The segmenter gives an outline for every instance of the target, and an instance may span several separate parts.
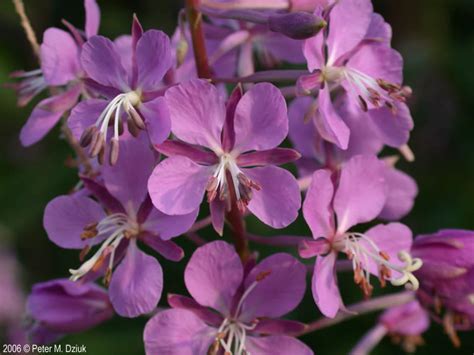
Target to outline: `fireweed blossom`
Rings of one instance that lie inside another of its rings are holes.
[[[402,59],[398,52],[390,48],[391,28],[380,15],[374,13],[370,0],[342,0],[334,3],[324,11],[329,23],[327,30],[310,39],[306,40],[303,49],[311,74],[300,77],[297,84],[298,90],[302,95],[318,94],[307,115],[312,118],[319,132],[324,139],[337,145],[342,149],[347,149],[351,130],[334,107],[333,97],[338,92],[342,95],[347,95],[357,109],[367,113],[367,117],[387,145],[398,147],[406,144],[413,126],[411,115],[405,102],[411,93],[411,89],[402,86]],[[320,8],[314,13],[321,13]]]
[[[83,35],[88,38],[97,34],[100,21],[100,10],[95,0],[84,0],[86,17],[84,34],[81,34],[69,24],[70,33],[57,28],[50,28],[45,31],[40,49],[41,69],[26,72],[20,71],[12,73],[11,77],[20,79],[20,83],[6,84],[18,92],[18,105],[23,106],[28,104],[31,99],[48,87],[60,92],[41,101],[37,104],[20,133],[20,140],[23,146],[29,146],[38,142],[57,124],[63,114],[74,107],[82,93],[88,94],[83,84],[84,74],[79,59],[82,45],[84,41]]]
[[[214,241],[196,250],[186,268],[184,277],[187,289],[193,298],[170,294],[169,302],[173,309],[160,312],[147,323],[144,333],[145,348],[148,355],[164,354],[192,355],[197,354],[231,354],[235,355],[252,354],[314,354],[303,342],[284,334],[301,330],[303,325],[294,321],[278,319],[292,310],[300,303],[305,291],[305,267],[291,255],[283,253],[275,254],[263,260],[255,266],[244,267],[233,247],[222,241]]]
[[[387,279],[394,285],[404,285],[412,289],[418,289],[418,281],[412,273],[420,268],[422,260],[412,258],[409,253],[412,240],[411,230],[401,223],[379,224],[364,233],[352,232],[348,229],[358,224],[371,221],[379,215],[385,203],[386,197],[386,187],[384,179],[384,164],[374,157],[356,156],[346,163],[340,173],[340,177],[337,185],[333,184],[331,171],[322,169],[315,172],[303,206],[303,215],[311,230],[315,241],[303,242],[300,249],[300,255],[305,258],[317,256],[313,277],[312,288],[314,299],[322,313],[329,317],[334,317],[340,309],[345,309],[338,289],[335,271],[335,264],[338,254],[343,252],[352,262],[354,273],[354,282],[359,285],[366,296],[371,294],[373,287],[370,282],[370,274],[378,277],[383,287]]]
[[[393,342],[401,345],[404,350],[409,353],[415,352],[417,347],[424,344],[422,334],[430,327],[430,318],[428,313],[420,304],[416,299],[409,303],[389,308],[381,315],[378,322],[358,343],[350,352],[351,355],[356,355],[369,354],[385,336],[389,335]]]
[[[43,344],[55,342],[65,335],[71,333],[81,332],[95,327],[113,317],[114,311],[107,294],[106,290],[92,283],[76,283],[66,279],[57,279],[33,285],[32,290],[27,300],[27,315],[30,321],[27,327],[27,332],[28,336],[33,343]]]
[[[170,130],[170,121],[161,96],[163,87],[162,79],[171,67],[172,63],[170,43],[169,37],[161,31],[155,30],[149,30],[143,33],[141,26],[135,17],[132,28],[131,51],[124,50],[115,43],[102,36],[92,36],[83,47],[81,55],[81,64],[90,79],[89,86],[106,99],[92,99],[81,102],[72,110],[68,123],[69,127],[79,140],[83,147],[90,147],[90,155],[103,161],[106,145],[109,144],[109,162],[113,165],[117,160],[119,153],[119,138],[124,129],[124,122],[127,122],[128,131],[134,135],[138,134],[139,130],[147,130],[154,142],[161,142],[168,137]],[[109,132],[111,137],[109,142],[108,138]]]
[[[155,145],[156,149],[169,157],[158,164],[148,182],[148,189],[154,206],[165,214],[176,215],[190,213],[199,207],[205,192],[210,205],[214,228],[222,235],[225,210],[230,208],[231,199],[235,199],[239,209],[244,212],[247,208],[263,222],[275,228],[284,228],[296,219],[301,202],[300,192],[295,179],[288,171],[273,165],[286,163],[297,159],[299,155],[295,150],[276,148],[285,138],[288,132],[288,120],[285,100],[278,89],[270,84],[257,84],[242,96],[240,90],[235,90],[226,105],[214,86],[203,80],[193,80],[167,90],[165,96],[169,109],[172,122],[172,133],[181,141],[167,141],[160,145]]]
[[[102,167],[103,184],[88,178],[83,178],[85,187],[98,202],[81,194],[56,197],[47,205],[44,217],[44,225],[50,239],[61,247],[69,249],[82,249],[81,260],[85,258],[92,246],[100,244],[99,249],[77,269],[71,269],[71,279],[75,281],[91,279],[105,273],[105,281],[109,286],[110,299],[116,312],[121,316],[132,317],[152,311],[161,297],[163,282],[162,268],[156,259],[140,251],[137,245],[138,241],[145,244],[169,260],[178,261],[184,256],[183,250],[170,239],[188,230],[196,218],[197,210],[185,215],[175,216],[168,216],[154,209],[146,192],[146,182],[155,164],[155,157],[143,134],[137,139],[125,133],[122,139],[122,152],[115,166],[106,165]]]
[[[412,254],[423,260],[423,266],[415,273],[420,281],[420,289],[417,294],[420,301],[430,312],[433,318],[443,324],[446,331],[455,345],[459,345],[459,339],[456,334],[456,330],[469,330],[474,328],[474,232],[469,230],[451,229],[445,229],[433,234],[418,236],[413,243]]]
[[[349,100],[345,97],[336,101],[335,107],[350,129],[351,133],[347,150],[342,150],[336,145],[324,140],[311,122],[306,122],[302,119],[312,103],[312,99],[308,97],[302,97],[294,100],[289,107],[289,136],[294,148],[303,155],[296,163],[300,177],[311,176],[316,169],[328,169],[332,171],[340,171],[346,162],[356,155],[377,155],[383,150],[383,143],[371,126],[370,121],[358,110],[350,110],[347,105]],[[411,210],[418,192],[418,188],[414,179],[394,166],[393,156],[382,160],[386,163],[385,178],[387,196],[385,205],[378,217],[387,220],[396,221],[408,214]]]

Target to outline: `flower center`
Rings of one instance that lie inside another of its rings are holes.
[[[143,119],[135,107],[141,103],[140,93],[136,91],[132,91],[118,95],[112,99],[98,118],[95,124],[85,129],[81,137],[80,142],[81,146],[85,147],[90,146],[90,153],[91,157],[99,156],[99,161],[103,161],[109,126],[114,125],[113,136],[110,142],[110,156],[109,158],[111,166],[115,164],[118,158],[118,143],[119,137],[123,131],[123,113],[126,113],[127,126],[130,133],[135,136],[138,135],[139,130],[143,130],[146,128]]]
[[[209,180],[206,190],[207,190],[208,202],[211,202],[218,196],[221,201],[226,201],[229,210],[234,197],[240,211],[243,213],[245,210],[252,197],[252,189],[260,190],[260,185],[250,179],[242,172],[238,166],[235,158],[230,153],[225,153],[220,156],[220,161],[217,165],[214,173]]]
[[[19,96],[21,104],[25,104],[32,98],[38,94],[42,91],[47,88],[47,84],[42,73],[42,69],[38,69],[26,72],[20,71],[11,74],[11,77],[19,79],[21,80],[17,83],[8,84],[8,86],[16,90]]]
[[[77,269],[70,269],[71,276],[70,279],[75,282],[91,271],[98,271],[104,263],[107,257],[109,257],[109,264],[105,276],[105,284],[109,284],[114,264],[115,252],[121,241],[125,238],[130,239],[137,236],[140,231],[139,225],[130,217],[123,213],[114,213],[105,218],[98,223],[93,223],[86,226],[81,236],[81,240],[86,240],[101,236],[108,236],[92,257],[86,261]],[[81,262],[90,250],[90,246],[86,246],[81,252],[80,256]]]
[[[210,354],[217,354],[221,346],[225,355],[243,355],[250,354],[246,351],[246,347],[245,345],[246,341],[247,331],[251,330],[255,328],[256,324],[250,326],[242,323],[234,319],[230,318],[226,318],[223,322],[218,330],[217,334],[216,339],[211,349]]]
[[[380,79],[376,79],[355,69],[345,67],[342,71],[343,76],[349,84],[349,90],[358,100],[363,111],[366,111],[370,108],[380,108],[383,104],[390,109],[395,115],[397,111],[396,102],[405,102],[411,96],[412,90],[407,86],[403,86]]]
[[[363,234],[359,233],[347,233],[333,244],[333,248],[346,254],[352,262],[355,283],[359,285],[366,296],[370,296],[374,287],[370,283],[369,263],[374,262],[379,270],[379,279],[383,288],[388,280],[395,286],[405,285],[406,289],[417,290],[419,286],[419,282],[413,274],[417,270],[422,266],[422,261],[418,258],[414,258],[406,251],[399,251],[398,258],[403,264],[401,265],[392,263],[388,254],[380,249],[375,242]],[[392,275],[394,271],[402,276],[396,277]]]

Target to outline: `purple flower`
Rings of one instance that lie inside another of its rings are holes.
[[[116,162],[119,150],[119,137],[123,129],[123,124],[126,119],[129,132],[136,135],[140,129],[147,129],[154,142],[161,142],[166,139],[170,131],[170,122],[166,108],[163,103],[162,92],[163,87],[162,80],[172,64],[170,41],[167,35],[160,31],[152,30],[144,32],[135,17],[132,28],[130,51],[102,36],[92,36],[83,47],[81,55],[81,63],[90,80],[88,84],[106,99],[92,99],[81,102],[74,108],[68,121],[69,126],[83,147],[90,146],[90,156],[103,158],[109,132],[112,137],[110,141],[109,160],[112,165]],[[126,45],[123,38],[121,44]]]
[[[377,275],[383,287],[385,280],[390,280],[393,285],[407,284],[416,290],[418,283],[412,272],[418,269],[422,262],[418,259],[413,259],[408,252],[411,246],[412,236],[411,231],[401,223],[379,224],[364,233],[352,232],[348,229],[358,224],[371,221],[379,215],[386,201],[386,187],[384,177],[385,165],[374,157],[366,156],[355,156],[345,164],[341,171],[337,184],[333,182],[334,177],[330,170],[317,170],[313,175],[312,181],[303,205],[304,218],[310,227],[315,241],[302,243],[300,255],[306,258],[317,256],[313,278],[313,295],[316,303],[325,316],[334,317],[343,305],[337,284],[335,269],[335,263],[339,252],[345,253],[352,262],[354,270],[354,280],[362,289],[366,296],[370,295],[373,287],[370,282],[370,274]]]
[[[345,121],[350,129],[351,133],[347,150],[342,150],[336,145],[324,140],[311,122],[306,122],[303,118],[314,100],[308,97],[296,98],[289,106],[289,137],[295,149],[302,153],[302,158],[295,163],[299,169],[300,176],[310,176],[315,170],[323,168],[338,172],[344,164],[354,156],[359,155],[377,155],[382,149],[383,143],[375,132],[370,123],[359,110],[347,110],[347,99],[339,100],[335,106],[341,116],[345,117]],[[396,221],[408,214],[414,205],[414,200],[418,192],[418,187],[413,178],[394,167],[390,159],[386,159],[385,182],[387,186],[387,199],[379,217],[388,220]]]
[[[412,247],[412,254],[423,260],[423,266],[415,273],[420,282],[420,289],[417,293],[419,299],[426,308],[431,309],[432,316],[444,325],[446,331],[455,345],[459,345],[459,340],[456,334],[456,330],[466,330],[474,328],[474,232],[466,230],[446,229],[433,234],[418,236],[415,240]]]
[[[170,295],[169,302],[173,309],[158,313],[147,323],[144,333],[146,354],[177,354],[181,355],[202,354],[217,354],[223,352],[231,354],[313,354],[308,347],[298,340],[285,334],[300,331],[304,325],[294,321],[276,319],[293,310],[300,302],[305,292],[305,267],[292,256],[282,253],[272,255],[253,267],[243,267],[239,258],[233,247],[222,241],[215,241],[197,249],[191,258],[185,270],[185,280],[186,286],[193,299],[177,295]]]
[[[22,145],[29,146],[41,140],[58,122],[64,113],[76,105],[80,95],[85,90],[82,80],[84,76],[79,60],[83,39],[79,32],[69,25],[72,34],[57,28],[50,28],[45,31],[40,49],[41,69],[25,72],[20,71],[13,73],[11,77],[21,79],[20,83],[7,85],[16,89],[18,96],[18,104],[23,107],[35,96],[48,87],[60,89],[60,93],[43,100],[38,103],[20,133],[20,138]],[[95,0],[84,0],[86,16],[85,31],[86,38],[97,34],[100,20],[100,10]]]
[[[385,329],[387,333],[399,342],[401,342],[403,349],[407,352],[414,352],[417,346],[421,345],[424,343],[421,335],[430,327],[430,318],[428,313],[423,309],[418,301],[414,300],[406,304],[390,308],[381,315],[379,322]]]
[[[117,313],[123,316],[132,317],[152,311],[161,297],[163,282],[162,269],[157,260],[139,250],[137,246],[137,241],[144,243],[169,260],[178,261],[183,257],[183,250],[169,239],[188,230],[196,218],[197,210],[178,216],[168,216],[154,209],[146,192],[146,183],[155,163],[155,157],[143,134],[136,139],[125,133],[122,139],[122,152],[115,166],[104,165],[102,169],[103,184],[89,178],[83,178],[86,189],[99,203],[83,194],[79,194],[57,197],[47,205],[44,217],[44,225],[50,239],[61,247],[71,249],[82,249],[81,258],[96,244],[102,244],[94,255],[75,270],[71,270],[71,279],[94,278],[104,273],[107,285],[110,281],[109,293],[111,301]],[[116,265],[116,269],[112,275],[112,270]]]
[[[102,288],[92,283],[76,283],[66,279],[57,279],[46,282],[40,283],[33,285],[32,291],[27,300],[27,308],[28,316],[32,318],[33,322],[28,328],[28,334],[33,343],[50,343],[56,341],[65,334],[85,331],[98,325],[113,317],[114,313],[113,309],[106,291]]]
[[[229,208],[231,200],[235,200],[242,213],[247,208],[263,222],[275,228],[284,228],[296,219],[301,201],[299,189],[295,178],[287,171],[274,165],[286,163],[298,158],[300,154],[290,149],[276,148],[286,137],[288,130],[288,121],[285,101],[279,90],[271,84],[257,84],[242,96],[239,90],[234,91],[226,106],[216,87],[203,80],[193,80],[167,90],[165,96],[172,120],[172,132],[180,141],[168,141],[155,147],[161,152],[170,156],[156,167],[148,183],[148,189],[154,206],[166,214],[175,215],[190,213],[198,208],[206,191],[216,231],[222,234],[225,208]]]
[[[373,13],[371,0],[340,0],[325,10],[329,25],[327,30],[310,39],[306,40],[303,49],[311,74],[301,77],[298,82],[299,91],[306,96],[317,92],[317,98],[308,114],[313,120],[320,134],[324,139],[337,145],[342,149],[347,149],[351,131],[344,119],[336,110],[332,99],[334,91],[341,88],[343,95],[347,95],[352,108],[366,113],[367,118],[385,144],[395,147],[399,147],[406,143],[413,125],[410,113],[404,102],[412,91],[407,87],[402,87],[402,57],[390,47],[391,30],[380,15]],[[320,13],[319,9],[314,13]]]

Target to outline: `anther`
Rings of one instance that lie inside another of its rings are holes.
[[[119,154],[119,139],[115,137],[114,136],[111,140],[110,145],[109,160],[109,164],[112,166],[116,164],[118,160]]]

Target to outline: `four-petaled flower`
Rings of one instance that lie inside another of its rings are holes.
[[[168,300],[173,309],[160,312],[147,323],[144,334],[145,346],[147,354],[175,355],[216,354],[224,353],[238,355],[282,354],[308,355],[314,353],[300,341],[286,334],[296,333],[304,328],[302,324],[294,321],[278,319],[292,310],[298,305],[304,294],[306,286],[305,277],[306,267],[289,254],[281,253],[275,254],[263,260],[255,266],[248,265],[244,267],[233,247],[222,241],[214,241],[197,249],[191,258],[185,270],[185,281],[187,289],[194,299],[171,294]]]
[[[295,179],[287,170],[273,166],[299,159],[299,154],[292,149],[276,148],[285,138],[288,132],[288,121],[286,105],[283,96],[275,86],[268,84],[257,84],[242,96],[239,90],[234,91],[226,105],[215,86],[203,80],[193,80],[169,89],[165,95],[172,121],[172,132],[180,141],[167,141],[159,145],[155,145],[156,149],[169,157],[161,162],[155,169],[148,183],[149,192],[154,206],[166,214],[175,215],[189,213],[198,208],[206,191],[216,232],[222,233],[225,210],[234,199],[242,213],[247,208],[263,222],[275,228],[285,227],[296,219],[301,201],[299,189]]]

